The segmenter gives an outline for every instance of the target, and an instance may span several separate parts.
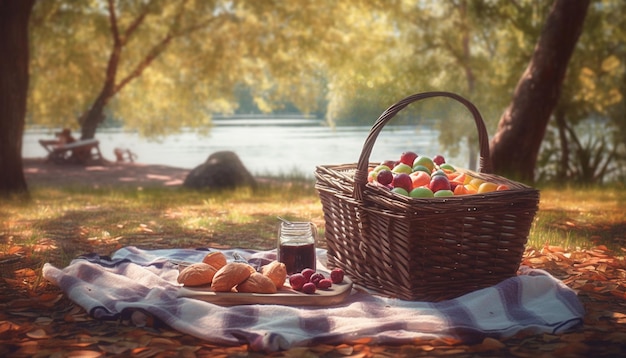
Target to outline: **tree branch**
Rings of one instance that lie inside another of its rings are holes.
[[[118,26],[114,0],[108,0],[109,14],[109,19],[114,42],[118,44],[121,44],[121,38],[120,40],[119,30]]]
[[[227,17],[232,17],[228,14],[212,17],[202,22],[193,25],[181,31],[173,31],[174,25],[160,42],[153,46],[144,59],[138,63],[136,67],[123,79],[116,85],[113,92],[114,94],[118,92],[130,82],[134,79],[140,76],[143,72],[159,55],[165,51],[170,42],[174,39],[188,34],[206,27],[215,21],[223,19]],[[175,24],[182,14],[183,11],[177,14]]]
[[[150,7],[150,1],[143,6],[142,12],[139,15],[130,25],[126,30],[123,37],[120,41],[122,45],[126,45],[127,41],[136,30],[143,22],[148,13],[149,5]]]

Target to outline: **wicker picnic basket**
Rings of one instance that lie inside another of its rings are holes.
[[[460,96],[450,92],[427,92],[410,96],[389,107],[375,122],[363,146],[358,164],[324,165],[315,168],[316,186],[323,208],[329,267],[341,267],[358,285],[391,296],[407,300],[436,301],[453,298],[472,291],[493,285],[516,274],[525,248],[529,231],[538,207],[539,192],[531,187],[492,174],[487,131],[480,113],[472,103]],[[380,163],[370,163],[369,158],[378,134],[396,114],[410,104],[423,99],[442,96],[454,99],[464,105],[472,114],[478,130],[480,150],[479,172],[463,170],[473,177],[509,186],[511,190],[442,198],[410,198],[367,183],[368,169]]]

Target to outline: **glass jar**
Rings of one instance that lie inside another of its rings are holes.
[[[306,268],[316,269],[316,246],[317,228],[312,222],[286,222],[282,221],[279,226],[278,245],[278,261],[284,263],[286,267],[288,275],[299,272]]]

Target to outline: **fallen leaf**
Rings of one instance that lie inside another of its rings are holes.
[[[26,333],[26,334],[29,338],[36,339],[45,339],[50,338],[46,331],[40,328],[32,331]]]
[[[488,337],[484,339],[482,343],[470,347],[471,351],[476,352],[481,352],[494,351],[502,349],[507,346],[505,344],[498,340],[490,337]]]

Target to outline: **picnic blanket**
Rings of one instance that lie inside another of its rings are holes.
[[[178,273],[177,261],[200,262],[210,249],[178,249],[144,250],[134,247],[126,247],[117,251],[110,257],[86,255],[73,260],[69,266],[60,269],[46,263],[43,268],[44,277],[60,287],[69,297],[98,320],[117,320],[132,313],[140,313],[157,318],[172,328],[216,344],[229,345],[249,344],[251,349],[268,352],[321,343],[336,344],[366,337],[372,338],[372,344],[396,344],[409,343],[417,339],[454,338],[467,344],[480,343],[485,337],[502,338],[511,336],[521,331],[533,333],[561,333],[582,323],[584,310],[574,291],[544,271],[526,268],[521,275],[506,280],[495,286],[473,292],[454,299],[435,303],[407,301],[384,297],[361,290],[354,290],[341,304],[330,306],[245,305],[225,307],[192,298],[178,297],[177,292],[180,286],[176,281]],[[263,265],[276,258],[276,251],[233,250],[222,250],[231,260],[236,252],[255,265]],[[325,270],[326,250],[317,249],[318,269]],[[137,318],[133,324],[142,325]]]

